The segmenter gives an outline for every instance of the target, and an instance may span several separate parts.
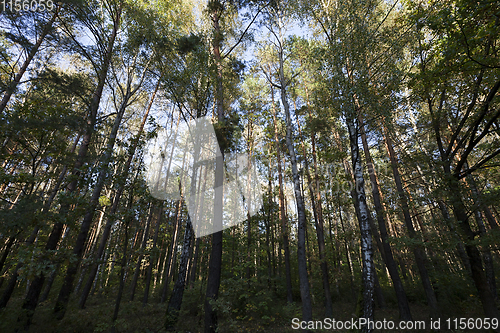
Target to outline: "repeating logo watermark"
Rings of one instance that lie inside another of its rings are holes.
[[[163,200],[185,200],[195,236],[200,237],[214,233],[238,224],[257,213],[262,205],[262,178],[254,164],[245,154],[229,153],[225,155],[223,160],[212,123],[209,118],[204,117],[182,124],[176,132],[161,130],[156,137],[147,144],[145,158],[147,184],[153,197]],[[223,164],[224,173],[215,174]]]

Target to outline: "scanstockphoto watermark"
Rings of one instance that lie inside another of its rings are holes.
[[[405,321],[397,322],[390,320],[382,319],[384,320],[373,320],[365,318],[360,318],[348,320],[337,320],[333,318],[326,318],[322,320],[314,321],[302,321],[298,318],[292,318],[292,329],[297,330],[353,330],[351,329],[358,330],[363,328],[381,330],[385,331],[390,330],[421,330],[426,329],[426,321]],[[431,319],[431,329],[433,323]]]
[[[500,326],[498,318],[450,318],[444,319],[439,318],[435,319],[431,318],[429,322],[423,321],[401,321],[397,322],[390,320],[373,320],[365,318],[360,318],[348,320],[337,320],[333,318],[326,318],[322,320],[314,321],[302,321],[298,318],[292,318],[292,329],[297,330],[350,330],[352,329],[357,330],[365,328],[373,330],[391,331],[392,330],[423,330],[427,329],[436,330],[490,330],[488,329],[497,330]]]

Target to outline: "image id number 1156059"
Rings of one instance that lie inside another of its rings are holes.
[[[39,12],[50,11],[55,7],[53,0],[0,0],[0,7],[1,11],[13,12],[18,13],[24,11]]]
[[[464,330],[466,329],[471,330],[475,329],[480,330],[487,330],[491,329],[496,330],[499,326],[499,320],[496,318],[448,318],[446,321],[447,329],[458,330],[456,329]]]

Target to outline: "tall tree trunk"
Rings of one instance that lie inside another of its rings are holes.
[[[282,166],[280,144],[279,140],[275,106],[274,97],[274,89],[271,84],[272,109],[273,115],[274,137],[276,146],[278,171],[279,193],[279,212],[281,224],[281,231],[283,242],[282,244],[284,252],[287,298],[287,303],[291,304],[293,301],[291,274],[289,240],[289,233],[287,220],[287,216],[285,212],[285,205]],[[280,266],[281,268],[281,249],[279,252]]]
[[[399,171],[397,159],[393,148],[392,141],[384,126],[385,141],[390,160],[394,178],[399,198],[399,202],[403,212],[405,224],[407,228],[409,237],[416,240],[417,235],[416,235],[411,218],[407,200],[403,187]],[[432,286],[426,265],[426,259],[425,254],[420,246],[414,246],[413,251],[421,279],[426,295],[431,314],[434,316],[439,315],[439,310],[435,293]]]
[[[178,231],[181,219],[182,212],[181,209],[181,200],[177,200],[176,205],[174,221],[174,229],[172,233],[172,239],[168,251],[166,265],[164,272],[164,282],[161,295],[160,303],[164,303],[166,299],[167,291],[169,285],[171,274],[172,267],[175,265],[177,248],[177,239]]]
[[[312,136],[312,149],[314,165],[314,171],[315,175],[314,184],[309,171],[309,164],[299,121],[297,118],[297,123],[302,146],[305,163],[305,172],[307,177],[308,185],[313,211],[319,254],[325,300],[325,317],[332,317],[333,313],[331,295],[329,281],[328,267],[326,257],[324,235],[324,224],[321,203],[321,195],[319,189],[319,177],[317,171],[317,161],[316,156],[314,134]]]
[[[183,295],[185,288],[187,273],[188,262],[189,260],[193,234],[191,221],[189,215],[188,215],[186,224],[182,251],[180,261],[178,276],[175,283],[173,291],[168,304],[165,326],[167,331],[173,331],[178,319],[179,313],[182,303]]]
[[[356,291],[354,285],[354,281],[353,268],[352,261],[350,253],[348,241],[347,241],[346,237],[344,237],[344,246],[346,254],[346,258],[348,265],[350,281],[351,291],[352,296],[356,296]],[[341,225],[342,231],[345,235],[346,231],[342,216],[342,208],[340,205],[340,199],[339,202],[339,213],[338,213]]]
[[[264,222],[265,223],[266,241],[266,249],[268,272],[268,285],[271,285],[271,279],[273,275],[273,271],[274,267],[273,257],[270,250],[275,248],[271,247],[271,240],[270,242],[272,232],[271,227],[271,211],[272,207],[271,205],[272,201],[271,199],[272,191],[271,172],[270,173],[268,179],[268,209],[267,216]],[[269,172],[271,169],[269,164]]]
[[[213,218],[214,230],[222,230],[212,234],[212,246],[209,265],[209,273],[204,306],[205,310],[204,333],[215,333],[218,329],[218,317],[212,303],[218,299],[221,276],[222,260],[222,250],[223,238],[222,225],[223,217],[222,213],[223,207],[223,199],[222,195],[224,175],[224,151],[221,150],[221,154],[216,157],[216,162],[214,192],[215,192],[214,209],[215,214]],[[224,99],[223,86],[222,65],[221,50],[222,34],[220,26],[220,17],[223,5],[217,0],[214,2],[220,6],[213,6],[212,21],[214,30],[213,49],[213,54],[217,69],[215,100],[217,116],[219,122],[224,122]]]
[[[156,226],[155,231],[153,237],[153,241],[151,254],[149,259],[148,264],[146,271],[145,287],[143,299],[143,305],[146,305],[148,301],[150,285],[152,275],[152,271],[153,265],[156,260],[157,252],[157,243],[159,230],[161,223],[163,212],[163,202],[160,202],[158,212]]]
[[[190,289],[194,288],[194,283],[196,278],[197,268],[197,262],[199,257],[200,245],[200,238],[198,238],[197,237],[195,246],[196,248],[193,260],[193,262],[191,270],[190,285]],[[206,189],[206,184],[208,168],[206,166],[204,169],[203,182],[203,184],[201,190],[201,192],[198,192],[198,196],[196,197],[200,198],[201,197],[198,207],[200,209],[204,206],[204,202],[205,196],[201,196],[201,193],[205,193]]]
[[[286,121],[286,142],[291,162],[292,174],[298,217],[298,242],[297,246],[298,264],[300,290],[302,303],[302,320],[307,321],[312,320],[312,309],[310,289],[307,269],[306,246],[306,240],[305,235],[307,224],[305,214],[305,206],[301,191],[301,185],[292,135],[292,123],[289,104],[286,94],[286,88],[287,82],[284,73],[284,69],[283,48],[279,49],[279,71],[281,99],[285,113]],[[279,24],[279,29],[280,44],[283,45],[283,37],[281,31],[281,24]]]
[[[378,307],[383,310],[386,306],[385,298],[384,298],[382,290],[379,283],[378,275],[374,264],[374,273],[373,271],[374,277],[374,290]]]
[[[479,231],[482,237],[486,236],[486,230],[484,222],[482,216],[481,212],[481,208],[484,209],[481,198],[473,177],[470,173],[467,176],[467,180],[472,192],[474,200],[475,205],[478,207],[474,209],[474,214],[477,222]],[[495,300],[497,300],[497,291],[495,277],[495,272],[493,264],[493,259],[489,245],[485,245],[483,251],[483,257],[485,264],[485,271],[487,280],[492,294]],[[494,221],[490,221],[490,226],[494,229],[498,229],[498,227]],[[467,162],[466,167],[468,168]]]
[[[90,202],[80,227],[80,231],[73,249],[73,255],[78,259],[69,263],[64,281],[54,308],[54,312],[59,320],[63,318],[65,314],[70,295],[73,289],[74,280],[82,259],[83,252],[90,227],[94,217],[101,193],[108,175],[108,171],[118,131],[120,127],[123,116],[130,97],[128,91],[122,102],[115,119],[101,164],[99,173],[90,200]]]
[[[251,275],[252,270],[251,263],[252,262],[251,257],[252,232],[252,225],[249,210],[247,213],[247,258],[246,277],[249,283]],[[250,111],[248,114],[248,135],[247,139],[248,151],[248,161],[247,159],[248,166],[248,170],[250,170],[251,164],[251,160],[253,151],[252,126],[253,126]],[[248,172],[247,181],[247,193],[250,193],[250,186],[251,174],[252,173]],[[248,209],[250,209],[250,202],[247,202]],[[246,200],[250,200],[250,198],[245,198]]]
[[[95,127],[96,117],[112,56],[114,45],[120,22],[121,16],[121,3],[113,20],[113,28],[107,44],[105,53],[103,56],[103,61],[99,74],[97,87],[94,91],[90,105],[89,116],[87,120],[86,128],[72,172],[72,176],[75,176],[73,181],[68,185],[67,192],[69,194],[75,192],[80,174],[81,167],[83,166]],[[29,289],[22,306],[25,311],[20,317],[18,321],[23,322],[26,329],[30,326],[32,317],[38,303],[38,299],[45,279],[43,272],[36,276],[30,285]],[[63,227],[63,222],[56,222],[50,234],[45,247],[45,252],[50,252],[56,249],[58,243],[62,233]],[[68,203],[60,208],[61,216],[65,217],[69,209]]]
[[[389,243],[389,237],[386,226],[385,218],[386,214],[382,204],[383,199],[380,190],[378,179],[369,148],[362,117],[359,114],[359,123],[362,141],[363,146],[368,167],[368,171],[372,187],[372,194],[378,222],[383,250],[381,251],[382,257],[389,272],[395,291],[398,303],[400,319],[406,321],[411,321],[412,318],[408,302],[404,288],[398,272],[397,265],[394,259],[391,247]]]
[[[131,290],[130,301],[134,301],[135,291],[137,286],[137,282],[139,277],[142,264],[142,260],[144,256],[144,251],[146,247],[149,236],[149,230],[154,211],[153,203],[150,203],[150,208],[147,220],[146,221],[145,230],[143,236],[140,248],[140,253],[137,260],[134,276],[132,281]]]
[[[129,225],[133,217],[130,211],[128,213],[125,218],[124,225],[125,231],[124,229],[123,252],[123,256],[121,262],[119,277],[119,287],[116,300],[115,305],[114,311],[112,319],[113,324],[112,331],[115,332],[115,322],[118,317],[119,309],[122,297],[125,284],[125,271],[127,263],[128,234],[129,229]],[[133,196],[133,191],[130,191],[127,207],[130,210],[132,209],[134,194]]]
[[[353,173],[355,184],[356,198],[355,202],[358,214],[357,215],[361,236],[361,251],[363,266],[362,274],[363,280],[363,318],[374,320],[373,298],[374,294],[374,279],[373,250],[370,225],[368,219],[369,212],[366,202],[366,198],[364,186],[363,169],[359,152],[358,135],[358,125],[354,115],[347,115],[346,120],[349,133],[351,157]],[[362,330],[364,332],[372,332],[373,330],[365,326]]]
[[[123,180],[119,183],[119,187],[114,197],[113,201],[107,222],[104,228],[99,247],[94,257],[94,262],[91,267],[89,276],[86,284],[82,292],[79,302],[79,307],[83,310],[94,280],[98,270],[98,261],[102,258],[111,230],[111,228],[114,222],[114,216],[117,212],[120,200],[127,183]],[[138,145],[140,137],[147,119],[160,84],[160,80],[159,79],[150,100],[138,131],[134,138],[130,149],[128,153],[128,157],[124,167],[121,173],[125,178],[129,173],[130,167]]]

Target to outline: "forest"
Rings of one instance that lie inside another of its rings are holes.
[[[491,0],[1,0],[0,9],[0,332],[9,332],[406,332],[500,332],[500,304],[497,285],[500,261],[500,2]]]

